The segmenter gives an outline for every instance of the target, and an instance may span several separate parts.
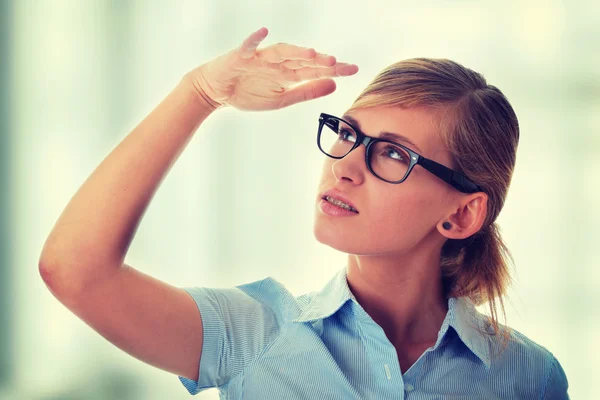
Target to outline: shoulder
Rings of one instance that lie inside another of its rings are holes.
[[[273,277],[270,276],[263,279],[236,286],[233,290],[238,290],[253,298],[268,307],[276,316],[280,323],[288,322],[297,317],[310,301],[314,292],[303,294],[299,296],[294,295],[285,285]]]
[[[505,326],[500,326],[504,329],[508,329],[510,335],[507,344],[506,350],[514,357],[524,357],[535,360],[537,362],[548,362],[554,356],[547,348],[531,339],[519,331],[513,328],[508,328]],[[497,346],[501,346],[501,344],[497,342]]]
[[[536,388],[542,399],[565,399],[567,395],[568,382],[564,371],[560,363],[551,351],[528,337],[516,329],[508,328],[509,334],[508,341],[504,344],[500,335],[496,336],[491,342],[493,366],[497,371],[510,371],[512,376],[520,382],[514,382],[525,387]],[[502,326],[503,330],[507,328]]]
[[[262,315],[268,315],[280,326],[297,318],[310,302],[317,292],[312,292],[296,296],[282,283],[270,276],[265,278],[231,287],[220,288],[210,287],[188,287],[184,288],[195,300],[202,314],[213,311],[212,314],[219,314],[221,319],[227,315],[232,316],[239,314],[256,314],[259,310]]]

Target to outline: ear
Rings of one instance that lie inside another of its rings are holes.
[[[487,212],[488,195],[483,192],[478,192],[466,195],[462,197],[456,210],[437,223],[437,228],[440,233],[447,238],[452,239],[462,239],[470,237],[480,230],[486,218]],[[441,225],[445,222],[450,222],[451,228],[447,230]]]

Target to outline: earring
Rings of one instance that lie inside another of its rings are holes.
[[[445,221],[442,225],[444,229],[448,230],[453,226],[447,221]]]

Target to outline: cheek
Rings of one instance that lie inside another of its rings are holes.
[[[388,231],[404,231],[406,227],[414,226],[420,219],[420,211],[419,200],[413,196],[402,196],[401,198],[385,199],[382,198],[378,203],[375,209],[371,211],[370,221],[372,226],[381,230]]]
[[[387,237],[392,241],[398,241],[405,242],[412,239],[419,240],[421,236],[426,234],[429,229],[436,224],[439,207],[435,198],[429,194],[421,192],[414,191],[411,193],[406,193],[401,196],[397,196],[392,198],[379,198],[374,208],[369,210],[370,212],[368,226],[366,230],[371,237],[375,235],[383,240]]]

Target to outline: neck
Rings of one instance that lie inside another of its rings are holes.
[[[347,279],[350,289],[360,304],[376,323],[381,326],[391,342],[397,346],[413,346],[421,344],[434,343],[447,312],[447,300],[443,295],[440,265],[440,253],[428,251],[414,252],[400,255],[348,255]]]

